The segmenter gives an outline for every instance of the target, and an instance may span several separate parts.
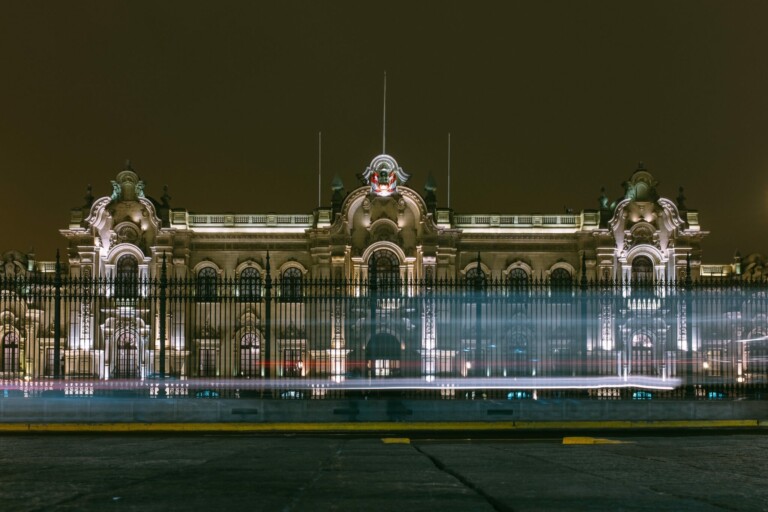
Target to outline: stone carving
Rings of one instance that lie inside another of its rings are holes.
[[[169,195],[168,190],[168,185],[164,185],[163,190],[163,194],[161,197],[161,202],[162,206],[166,208],[170,208],[170,200],[173,198]]]
[[[370,185],[372,194],[385,197],[394,194],[397,190],[398,184],[405,184],[410,177],[397,163],[390,155],[379,155],[373,159],[371,163],[362,174],[361,178],[366,185]]]
[[[135,190],[137,198],[143,198],[145,197],[145,193],[144,191],[145,187],[145,183],[144,182],[140,180],[136,185]]]
[[[113,189],[111,197],[112,202],[113,201],[118,201],[121,199],[122,193],[122,189],[120,183],[114,180],[111,181],[111,182]]]

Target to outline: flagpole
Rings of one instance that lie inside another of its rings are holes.
[[[386,107],[387,85],[387,75],[385,70],[384,75],[383,100],[383,120],[382,143],[382,154],[386,154]]]
[[[450,210],[451,190],[451,135],[449,131],[448,136],[448,149],[447,168],[448,172],[447,189],[447,206]]]

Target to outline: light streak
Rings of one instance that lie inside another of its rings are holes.
[[[134,380],[36,382],[19,380],[0,382],[0,389],[49,390],[65,390],[75,388],[83,388],[105,390],[125,390],[153,388],[163,385],[167,387],[183,388],[193,390],[310,390],[314,389],[366,391],[399,390],[489,390],[493,389],[510,390],[545,390],[628,388],[663,390],[672,390],[682,385],[682,379],[644,376],[578,377],[519,377],[495,378],[491,377],[443,378],[429,376],[420,378],[393,378],[379,379],[373,378],[351,379],[231,379],[179,378]]]

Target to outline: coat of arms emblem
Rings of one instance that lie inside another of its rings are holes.
[[[374,158],[362,175],[363,181],[371,187],[371,193],[380,196],[386,197],[396,193],[398,184],[405,184],[410,177],[397,163],[391,156],[384,154]]]

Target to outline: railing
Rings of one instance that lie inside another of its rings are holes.
[[[457,215],[454,217],[456,226],[464,228],[473,227],[558,227],[578,228],[581,224],[581,219],[579,215],[568,214],[564,215],[508,215],[485,214],[481,215]]]
[[[175,395],[195,396],[201,392],[242,396],[275,388],[291,396],[321,398],[376,390],[442,398],[462,398],[481,389],[483,396],[514,399],[550,396],[575,396],[599,399],[696,398],[764,398],[768,389],[768,289],[765,284],[729,281],[690,283],[592,283],[424,281],[371,282],[315,280],[295,281],[182,280],[163,277],[146,281],[87,280],[39,274],[27,279],[0,279],[0,382],[5,389],[34,394],[62,382],[70,394],[98,394],[123,389],[152,393],[161,381]]]
[[[275,226],[288,227],[311,227],[313,223],[313,215],[307,215],[260,214],[258,215],[236,214],[187,214],[184,212],[174,212],[172,219],[174,224],[187,224],[190,228],[199,227],[271,227]]]
[[[702,264],[700,267],[700,272],[702,276],[713,277],[723,277],[731,275],[733,273],[731,265],[722,265]]]

